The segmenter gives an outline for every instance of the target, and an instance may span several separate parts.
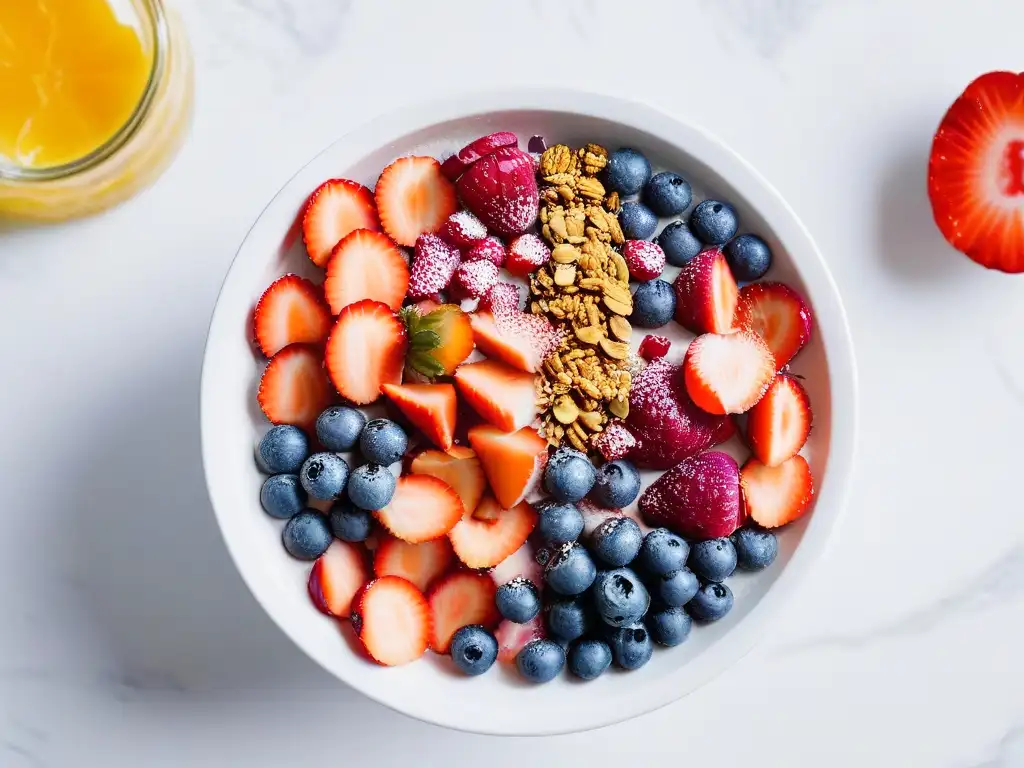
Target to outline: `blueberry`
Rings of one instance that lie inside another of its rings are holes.
[[[652,236],[657,228],[658,222],[657,216],[646,206],[638,202],[627,202],[622,205],[619,214],[619,223],[625,238],[631,240],[646,240]]]
[[[365,510],[372,511],[380,510],[390,502],[396,487],[396,479],[387,466],[371,463],[356,468],[350,475],[347,486],[347,494],[352,503]]]
[[[630,564],[638,553],[643,539],[643,535],[637,523],[629,517],[612,516],[601,523],[590,536],[590,549],[595,558],[607,567],[617,568]]]
[[[690,218],[690,228],[700,241],[709,245],[723,245],[735,236],[738,226],[738,219],[736,211],[729,203],[713,200],[704,200],[693,211]]]
[[[565,663],[565,652],[559,644],[551,640],[545,639],[537,639],[526,644],[519,652],[516,657],[517,668],[522,677],[531,682],[538,683],[544,683],[548,682],[558,675]]]
[[[611,633],[611,647],[615,664],[626,670],[635,670],[646,664],[651,658],[653,654],[653,643],[649,632],[641,622],[619,628]]]
[[[347,462],[336,454],[323,452],[314,454],[303,463],[299,475],[302,486],[311,497],[323,500],[335,499],[340,496],[345,489],[349,473],[349,468]]]
[[[372,520],[368,512],[353,505],[349,499],[341,499],[332,506],[329,518],[333,535],[339,539],[348,542],[361,542],[366,540],[370,533]]]
[[[623,196],[638,194],[651,177],[651,164],[643,154],[631,148],[622,148],[610,154],[605,171],[605,186],[611,191],[617,192]]]
[[[332,535],[326,519],[316,511],[306,510],[294,516],[286,523],[282,533],[282,540],[285,548],[293,557],[304,560],[314,560],[326,551],[332,540]]]
[[[681,176],[673,172],[665,171],[654,175],[646,184],[643,191],[643,200],[652,211],[658,216],[664,217],[677,215],[683,212],[690,204],[692,200],[692,192],[690,184]]]
[[[595,481],[596,473],[594,466],[584,453],[571,449],[563,448],[555,452],[548,462],[544,475],[544,486],[548,493],[558,501],[564,503],[574,503],[584,498],[590,491]]]
[[[558,549],[545,566],[544,579],[548,586],[556,593],[565,596],[572,596],[583,593],[593,584],[597,574],[596,566],[584,547],[576,542],[568,542]]]
[[[742,528],[734,533],[732,537],[736,550],[738,565],[741,569],[751,571],[761,570],[769,566],[776,558],[778,551],[778,542],[776,536],[770,531],[748,528]]]
[[[331,451],[339,452],[352,450],[355,446],[366,423],[366,417],[362,412],[356,409],[344,406],[331,406],[321,413],[316,422],[316,435],[325,448]]]
[[[294,474],[278,474],[267,478],[262,485],[260,496],[261,505],[267,513],[273,517],[281,519],[287,519],[302,511],[306,507],[307,494],[300,484],[298,476]]]
[[[659,278],[639,284],[633,296],[633,311],[630,317],[631,323],[635,326],[646,328],[659,328],[668,323],[674,316],[676,309],[676,294],[671,284]]]
[[[748,282],[757,280],[764,276],[770,268],[772,261],[771,251],[765,241],[753,234],[742,234],[728,242],[724,249],[724,254],[735,279],[741,282]]]
[[[737,553],[732,541],[727,538],[717,538],[698,542],[692,546],[688,561],[688,566],[703,582],[722,582],[732,574],[737,564]]]
[[[652,531],[645,536],[638,557],[638,565],[648,574],[662,576],[683,568],[686,562],[689,552],[689,546],[685,540],[665,528],[660,528]]]
[[[639,493],[641,481],[640,474],[635,465],[624,459],[604,463],[598,470],[594,486],[591,492],[591,496],[597,503],[606,508],[614,509],[626,507],[634,501]]]
[[[482,674],[488,670],[496,660],[498,652],[498,644],[495,636],[480,625],[467,625],[457,630],[452,637],[450,645],[450,655],[456,666],[466,675],[475,676]]]
[[[539,507],[539,516],[536,530],[542,541],[551,544],[559,544],[577,539],[584,529],[584,520],[582,515],[574,504],[566,504],[550,503]]]
[[[658,577],[652,584],[652,590],[661,603],[670,607],[676,607],[684,605],[690,601],[701,587],[695,574],[687,568],[684,567]]]
[[[360,450],[362,454],[367,461],[385,466],[389,466],[400,459],[407,449],[408,441],[406,434],[402,428],[394,422],[387,419],[373,419],[365,425],[359,440]]]
[[[570,648],[568,656],[568,667],[572,674],[584,680],[592,680],[601,675],[610,665],[612,661],[612,651],[608,644],[603,641],[595,639],[583,639],[573,644]]]
[[[734,599],[732,591],[726,584],[716,583],[709,583],[701,586],[687,606],[687,610],[694,619],[707,623],[716,621],[722,618],[729,612],[733,605]]]
[[[537,588],[529,579],[519,576],[502,585],[497,589],[495,599],[497,608],[502,617],[516,623],[527,623],[537,616],[541,609],[541,602]]]
[[[570,642],[581,637],[590,630],[592,623],[591,614],[582,597],[558,600],[549,604],[546,608],[545,615],[547,629],[554,639]]]
[[[683,266],[691,260],[703,249],[703,245],[691,231],[684,221],[674,221],[665,227],[655,240],[663,249],[668,263],[675,266]]]
[[[279,425],[271,428],[259,442],[257,450],[257,465],[268,474],[297,473],[309,454],[309,441],[304,431],[297,427],[289,425]]]
[[[593,594],[594,601],[598,614],[605,623],[614,627],[628,626],[639,622],[648,610],[650,603],[649,593],[635,572],[627,568],[621,568],[611,571],[604,571],[598,574],[594,587]]]
[[[669,607],[649,613],[646,620],[648,628],[654,642],[664,646],[673,647],[679,645],[685,641],[689,635],[692,625],[692,620],[689,614],[681,607]]]

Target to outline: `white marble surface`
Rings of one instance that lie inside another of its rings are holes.
[[[932,225],[923,188],[931,132],[948,103],[978,72],[1024,66],[1020,37],[1024,6],[1004,0],[781,0],[430,2],[351,0],[181,0],[199,64],[197,108],[191,141],[165,178],[147,194],[103,217],[62,227],[0,234],[0,347],[3,351],[0,458],[0,766],[383,766],[658,765],[745,766],[885,766],[1002,768],[1024,766],[1024,528],[1019,489],[1024,392],[1022,281],[977,268],[947,247]],[[784,193],[816,237],[844,294],[858,350],[864,406],[857,483],[830,555],[789,607],[776,633],[721,678],[681,702],[638,720],[594,733],[529,742],[470,736],[418,724],[371,703],[322,674],[269,623],[231,568],[205,497],[198,454],[197,385],[206,326],[219,284],[239,241],[266,201],[299,165],[347,127],[390,107],[466,89],[554,83],[630,95],[709,127],[745,155]]]

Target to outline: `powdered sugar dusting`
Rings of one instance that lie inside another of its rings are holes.
[[[424,234],[417,239],[407,295],[413,301],[429,297],[446,288],[451,281],[456,269],[459,265],[461,257],[459,250],[446,242],[436,235]]]
[[[509,244],[508,270],[514,274],[524,275],[537,270],[551,259],[551,251],[546,244],[537,234],[527,233],[516,238]]]
[[[666,257],[662,248],[657,243],[641,240],[627,240],[622,247],[622,254],[630,273],[631,278],[640,281],[651,280],[660,276],[666,266]]]
[[[456,270],[451,283],[451,290],[454,296],[460,299],[481,297],[498,282],[499,273],[498,268],[492,262],[483,260],[462,263]]]
[[[520,312],[520,295],[518,287],[511,283],[500,281],[495,284],[482,298],[481,306],[486,310],[490,311],[495,318],[503,316],[507,317]]]
[[[623,458],[628,455],[629,451],[636,445],[636,440],[622,422],[614,421],[608,425],[595,441],[595,447],[608,462]]]
[[[499,268],[505,264],[506,258],[506,250],[504,245],[500,239],[494,236],[488,236],[474,244],[465,255],[466,261],[485,260],[490,262]]]
[[[477,216],[467,210],[460,210],[450,216],[442,227],[438,234],[447,242],[461,249],[469,248],[487,236],[487,229]]]
[[[490,230],[500,235],[510,237],[526,232],[536,221],[539,210],[539,195],[537,187],[533,160],[530,155],[514,146],[504,146],[476,162],[459,178],[458,187],[459,195],[468,208],[478,216]]]
[[[543,360],[560,345],[562,334],[561,329],[555,328],[545,317],[517,311],[513,313],[505,313],[495,316],[495,322],[498,329],[502,334],[529,339],[529,347],[536,350],[538,360]]]

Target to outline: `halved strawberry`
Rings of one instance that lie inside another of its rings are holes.
[[[811,338],[813,322],[811,310],[797,292],[785,284],[774,282],[760,282],[747,285],[740,291],[736,315],[736,326],[753,331],[763,338],[772,352],[778,370],[782,370]]]
[[[490,312],[479,311],[470,316],[475,344],[482,353],[491,358],[496,358],[520,370],[536,374],[547,355],[557,346],[560,337],[557,331],[545,317],[519,312],[510,313],[499,322]]]
[[[490,629],[497,626],[501,618],[495,603],[496,585],[487,574],[459,571],[445,576],[436,583],[428,595],[432,629],[429,641],[430,648],[438,653],[447,654],[452,636],[457,630],[467,625],[478,624]]]
[[[332,313],[337,314],[346,306],[364,299],[378,301],[387,305],[393,310],[399,310],[404,300],[409,282],[409,269],[402,253],[386,235],[380,232],[363,229],[352,231],[333,248],[327,267],[324,292]]]
[[[769,467],[755,458],[750,458],[740,471],[740,488],[745,512],[756,523],[767,528],[775,528],[796,520],[808,510],[814,494],[813,480],[809,466],[802,456],[796,455],[775,467]]]
[[[510,620],[503,620],[499,625],[495,633],[499,648],[498,661],[505,663],[514,663],[519,651],[533,640],[546,638],[546,631],[542,617],[540,614],[530,621],[524,624],[517,623]]]
[[[456,419],[457,405],[455,389],[453,385],[444,382],[434,384],[406,384],[402,385],[384,384],[382,388],[383,393],[392,401],[402,414],[432,442],[443,450],[452,448]]]
[[[469,442],[479,458],[490,487],[502,508],[509,509],[519,504],[538,483],[547,460],[548,444],[533,428],[525,427],[515,432],[507,433],[494,426],[481,424],[470,429],[468,433]]]
[[[455,372],[455,381],[461,396],[482,416],[492,424],[507,432],[511,432],[531,424],[536,413],[535,375],[511,367],[497,360],[482,360],[460,366]]]
[[[401,315],[409,331],[410,347],[406,363],[408,369],[429,378],[452,375],[456,369],[474,350],[472,328],[469,317],[457,305],[445,304],[439,306],[411,307],[402,311]]]
[[[371,574],[367,565],[365,550],[359,545],[335,540],[313,565],[308,581],[308,591],[314,605],[325,614],[341,618],[348,618],[353,598],[370,578]]]
[[[380,523],[393,535],[409,543],[418,543],[437,538],[446,534],[458,523],[463,513],[462,503],[457,493],[443,481],[427,475],[404,475],[398,479],[395,491],[389,505],[373,513]]]
[[[421,657],[427,648],[431,630],[431,613],[426,598],[411,582],[396,576],[385,576],[374,580],[365,586],[357,596],[352,608],[351,621],[356,633],[370,657],[383,666],[400,666]]]
[[[373,567],[377,576],[393,575],[404,578],[412,583],[424,593],[436,578],[445,573],[456,559],[448,537],[443,536],[438,538],[415,544],[411,544],[392,537],[385,537],[374,554]]]
[[[254,337],[264,355],[271,357],[286,346],[295,343],[322,343],[329,333],[331,321],[330,312],[324,301],[322,290],[306,279],[293,274],[288,274],[274,281],[266,290],[257,303],[254,314]]]
[[[1024,74],[999,71],[984,74],[971,83],[946,113],[934,138],[929,163],[928,190],[936,223],[949,243],[983,266],[1011,273],[1024,272]]]
[[[704,334],[693,340],[687,350],[683,364],[684,381],[687,392],[695,404],[706,412],[719,415],[744,413],[760,400],[775,376],[775,365],[771,352],[761,337],[750,331],[742,330],[729,334]]]
[[[674,284],[677,301],[675,316],[676,321],[694,333],[727,333],[732,330],[738,295],[738,288],[721,248],[710,248],[701,252],[682,268]]]
[[[356,182],[345,179],[329,179],[320,185],[309,197],[302,218],[303,239],[310,257],[317,266],[324,267],[327,263],[332,250],[339,241],[356,229],[381,230],[373,194],[366,187]]]
[[[326,367],[331,380],[340,394],[354,404],[365,405],[379,398],[383,384],[401,384],[407,338],[405,326],[386,304],[370,300],[363,300],[347,306],[341,311],[327,341],[326,350]]]
[[[458,210],[455,187],[441,172],[440,164],[435,158],[423,156],[410,156],[400,158],[384,168],[377,182],[374,194],[378,211],[383,229],[398,245],[412,247],[421,234],[438,232],[449,216]]]
[[[497,565],[523,546],[538,521],[537,514],[529,503],[522,501],[511,508],[503,509],[496,499],[488,494],[482,498],[475,512],[465,514],[462,519],[449,533],[449,538],[456,554],[463,563],[471,568],[489,568]]]
[[[760,461],[769,466],[777,466],[798,453],[806,441],[811,429],[812,413],[809,399],[802,385],[792,376],[778,374],[762,398],[747,414],[747,440],[753,453]]]
[[[262,411],[273,424],[289,424],[307,427],[313,424],[318,416],[335,399],[324,371],[321,348],[303,344],[292,344],[279,351],[266,366],[260,382],[257,398]]]
[[[410,473],[435,477],[448,485],[459,495],[464,512],[472,513],[478,505],[486,487],[486,482],[480,462],[473,450],[462,446],[453,446],[447,453],[435,450],[426,450],[419,454],[410,464]]]

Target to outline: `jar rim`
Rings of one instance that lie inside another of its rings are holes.
[[[63,164],[36,168],[20,166],[0,159],[0,181],[41,182],[57,180],[92,169],[111,157],[133,137],[143,122],[163,78],[169,41],[167,22],[163,0],[138,0],[150,24],[150,42],[153,48],[153,59],[148,78],[141,96],[132,113],[124,124],[105,142],[81,158]]]

